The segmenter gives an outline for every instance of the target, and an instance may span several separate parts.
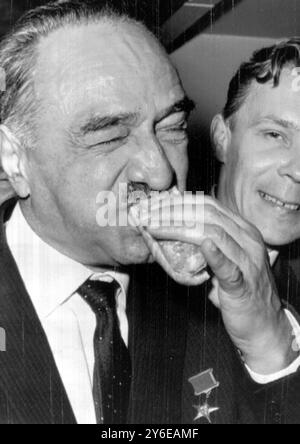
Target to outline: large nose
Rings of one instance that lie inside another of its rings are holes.
[[[288,159],[287,157],[281,164],[278,170],[280,176],[282,177],[286,177],[288,178],[295,183],[300,183],[300,145],[296,146],[293,150],[287,151],[288,155]]]
[[[131,159],[127,171],[127,177],[130,182],[135,182],[147,184],[150,189],[157,191],[164,191],[170,189],[175,182],[175,172],[163,148],[154,136],[150,139],[144,141],[142,149],[139,149],[138,154]]]

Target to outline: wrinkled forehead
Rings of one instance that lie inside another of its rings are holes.
[[[58,30],[42,41],[39,47],[39,54],[35,79],[35,90],[40,100],[50,106],[58,106],[61,112],[69,115],[79,111],[87,106],[91,108],[101,106],[107,111],[128,106],[139,108],[157,100],[169,102],[173,100],[181,88],[178,77],[168,58],[160,46],[153,37],[139,27],[131,24],[120,23],[120,24],[103,23]],[[161,106],[168,106],[167,102]]]

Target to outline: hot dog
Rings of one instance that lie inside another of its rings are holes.
[[[206,270],[207,264],[199,246],[194,245],[177,241],[158,241],[151,236],[146,227],[141,226],[139,223],[139,204],[131,206],[129,214],[135,225],[140,232],[155,261],[159,263],[162,267],[169,275],[173,279],[180,284],[190,286],[200,285],[210,278]]]

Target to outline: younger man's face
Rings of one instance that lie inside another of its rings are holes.
[[[234,118],[231,125],[227,124],[227,129],[221,132],[220,127],[221,123],[216,120],[213,126],[217,148],[224,164],[219,187],[219,198],[226,205],[252,223],[260,230],[266,243],[271,246],[280,246],[293,242],[300,237],[300,92],[295,87],[295,77],[291,68],[285,68],[281,76],[279,87],[274,87],[272,82],[265,84],[253,83],[243,105]]]

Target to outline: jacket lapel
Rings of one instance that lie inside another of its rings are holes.
[[[204,285],[190,290],[189,303],[189,311],[190,315],[185,364],[183,388],[183,423],[197,425],[209,423],[205,417],[195,420],[197,412],[195,407],[205,403],[205,393],[200,397],[195,395],[193,387],[189,381],[190,378],[211,369],[215,378],[220,385],[212,391],[208,401],[210,407],[215,407],[219,409],[211,414],[211,422],[215,424],[235,424],[240,422],[243,417],[243,422],[253,422],[253,416],[248,407],[246,395],[236,382],[243,378],[245,372],[239,356],[226,331],[223,323],[221,314],[208,299],[212,287],[210,282]]]
[[[2,406],[0,422],[15,423],[43,423],[48,424],[75,423],[75,419],[52,355],[47,339],[20,276],[13,258],[6,243],[4,228],[4,219],[10,207],[7,203],[1,212],[0,257],[0,326],[6,331],[6,352],[0,352],[0,395]]]

